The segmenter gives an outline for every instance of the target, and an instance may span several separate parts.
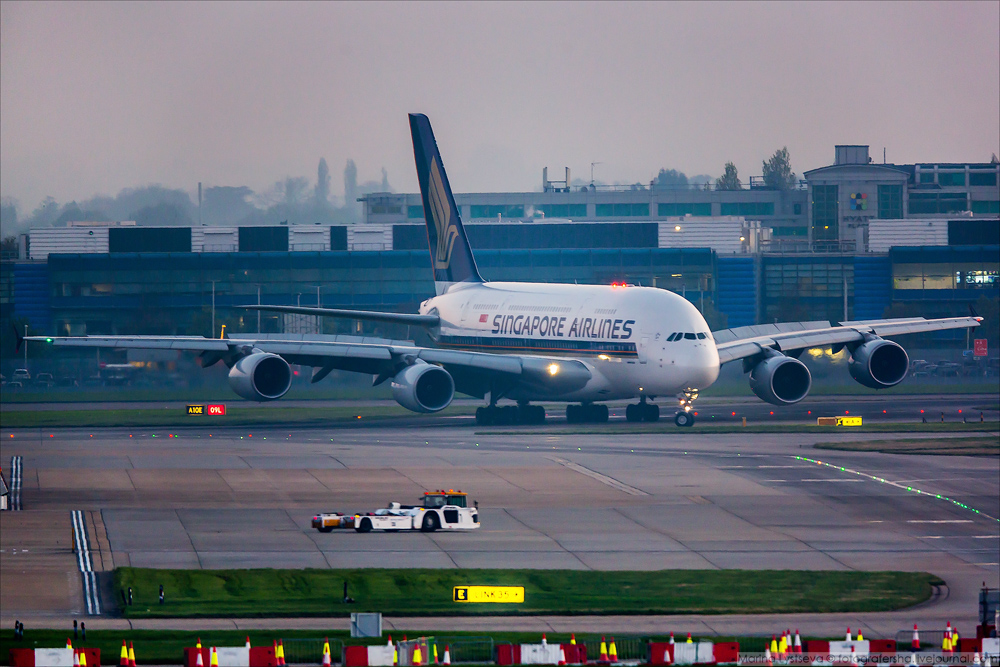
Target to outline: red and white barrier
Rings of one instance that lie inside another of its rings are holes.
[[[73,648],[39,648],[35,649],[11,648],[9,655],[9,659],[11,667],[73,667],[75,652]],[[88,667],[100,666],[100,649],[94,648],[81,649],[85,654]]]
[[[375,646],[351,646],[345,647],[345,667],[392,667],[395,650],[395,646],[385,645],[379,645]]]
[[[555,644],[542,643],[538,644],[520,644],[520,664],[525,665],[557,665],[560,660],[560,644]]]

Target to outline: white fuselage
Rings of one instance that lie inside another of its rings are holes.
[[[509,354],[568,357],[582,361],[594,375],[584,388],[549,400],[592,401],[673,395],[688,389],[702,389],[712,384],[719,375],[719,356],[708,325],[698,310],[683,297],[662,289],[628,286],[615,286],[490,282],[453,284],[445,293],[421,303],[420,314],[438,314],[441,327],[431,333],[440,347]],[[541,397],[518,394],[515,390],[506,396],[516,399],[533,400]],[[680,340],[668,341],[673,334],[681,334]]]

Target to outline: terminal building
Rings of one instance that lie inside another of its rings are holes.
[[[834,164],[805,172],[804,179],[789,189],[769,189],[756,177],[743,189],[572,186],[544,178],[540,192],[456,194],[481,273],[489,280],[596,283],[622,282],[674,290],[702,309],[713,329],[785,320],[850,320],[912,315],[941,316],[964,314],[981,297],[1000,297],[1000,163],[874,165],[865,146],[836,146]],[[34,332],[60,334],[210,334],[212,320],[245,332],[346,332],[403,337],[411,333],[372,323],[318,322],[313,318],[251,314],[235,306],[257,303],[413,311],[433,290],[420,194],[373,194],[362,198],[363,220],[360,224],[148,228],[129,223],[74,223],[64,228],[34,229],[22,240],[20,256],[0,265],[0,317],[28,323]],[[938,341],[965,341],[964,332],[940,332]]]

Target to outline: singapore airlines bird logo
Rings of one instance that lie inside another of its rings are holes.
[[[449,268],[452,251],[458,235],[458,230],[451,218],[451,208],[446,193],[436,157],[433,157],[431,163],[429,172],[429,202],[437,236],[436,250],[434,259],[435,268],[444,269]]]

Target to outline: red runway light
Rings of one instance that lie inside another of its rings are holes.
[[[883,410],[883,414],[885,414],[888,412],[885,410]]]
[[[921,415],[922,413],[923,415],[924,411],[922,408],[920,411]]]
[[[248,434],[248,437],[252,437],[252,434]]]
[[[849,410],[845,410],[845,414],[849,414]]]
[[[730,413],[733,415],[731,416],[735,416],[736,413],[734,412]]]
[[[772,411],[770,411],[770,415],[772,415],[775,413]]]
[[[697,416],[698,414],[698,412],[694,412],[694,415]]]
[[[958,411],[960,415],[962,412],[962,410],[960,409]]]
[[[811,410],[806,412],[808,413],[807,414],[811,415]]]

